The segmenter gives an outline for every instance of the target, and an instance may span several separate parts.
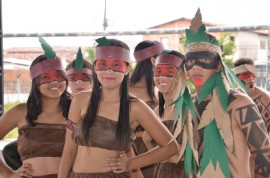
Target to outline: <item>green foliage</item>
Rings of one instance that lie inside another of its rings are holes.
[[[87,50],[88,58],[91,62],[93,65],[94,59],[94,47],[89,47]]]

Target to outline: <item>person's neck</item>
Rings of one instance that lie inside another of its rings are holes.
[[[103,88],[101,90],[101,101],[106,102],[117,102],[119,101],[121,96],[120,95],[120,87],[118,87],[116,88],[111,89]]]
[[[248,88],[249,92],[249,96],[252,97],[257,94],[256,91],[256,86],[251,87],[253,88]]]
[[[133,86],[133,87],[138,88],[145,88],[146,86],[146,80],[144,75],[142,78],[141,76],[141,79],[134,85]]]
[[[173,92],[168,92],[170,93],[163,93],[163,97],[165,101],[165,106],[167,106],[173,102]]]
[[[60,111],[60,106],[59,108],[60,101],[60,97],[58,98],[42,98],[43,103],[42,101],[43,112],[52,113],[54,113]]]

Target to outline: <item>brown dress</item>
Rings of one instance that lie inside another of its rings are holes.
[[[184,169],[184,163],[183,161],[179,161],[176,165],[176,163],[159,163],[155,165],[154,174],[154,178],[185,178]],[[162,121],[165,126],[173,133],[174,129],[172,129],[173,127],[173,120],[166,120]],[[180,134],[176,139],[179,144],[181,144],[182,139],[182,135]]]
[[[133,148],[137,156],[138,155],[144,153],[148,151],[142,139],[142,137],[137,137],[133,145]],[[145,178],[153,178],[154,170],[154,165],[151,165],[141,168],[141,170]],[[146,103],[153,111],[158,105],[158,103],[156,101],[151,100],[146,102]],[[136,128],[135,132],[145,131],[144,130],[144,128],[140,125]]]
[[[62,124],[51,124],[41,123],[37,123],[33,126],[29,124],[23,126],[18,130],[19,134],[18,139],[18,151],[20,155],[22,161],[26,159],[38,157],[61,157],[64,145],[66,129],[66,125]],[[54,174],[52,175],[35,176],[35,178],[56,178],[58,174]]]
[[[130,143],[128,146],[120,145],[120,146],[116,144],[116,134],[117,122],[106,118],[105,117],[97,116],[94,125],[90,128],[89,133],[89,140],[87,141],[83,139],[82,128],[82,120],[79,121],[77,125],[76,125],[72,135],[74,142],[78,144],[78,145],[85,146],[90,145],[90,147],[96,147],[104,149],[119,151],[125,151],[129,149],[134,135],[131,135],[130,139]],[[130,172],[126,172],[121,174],[113,173],[111,170],[110,172],[100,173],[101,172],[93,173],[89,173],[71,172],[69,176],[71,178],[128,178],[132,177]]]

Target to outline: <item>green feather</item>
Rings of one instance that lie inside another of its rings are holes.
[[[56,54],[53,50],[51,46],[40,36],[39,35],[39,40],[44,51],[45,56],[49,59],[54,59],[56,58]]]
[[[220,47],[220,45],[219,41],[215,39],[211,39],[207,37],[206,30],[206,28],[204,24],[202,24],[199,28],[197,32],[195,34],[192,30],[188,29],[185,30],[187,39],[185,44],[186,46],[191,43],[198,42],[207,42]]]
[[[232,88],[235,90],[235,86],[233,81],[231,77],[227,71],[226,69],[225,72],[225,73],[230,86]]]
[[[217,127],[215,119],[210,123],[210,124],[205,127],[204,132],[204,138],[203,144],[204,142],[204,148],[200,162],[200,174],[202,175],[208,165],[209,165],[210,161],[211,161],[215,169],[216,169],[216,165],[218,160],[220,167],[226,178],[230,178],[229,160],[227,154],[224,142],[221,136]]]
[[[176,109],[175,112],[174,117],[173,128],[174,128],[176,123],[177,123],[180,112],[181,114],[183,102],[183,97],[178,97],[177,102],[175,102],[175,106],[176,104],[175,109]]]
[[[75,64],[75,68],[78,72],[81,71],[81,70],[83,66],[83,56],[81,50],[81,48],[79,48],[79,49],[76,56]]]
[[[193,118],[197,120],[197,117],[195,113],[195,109],[191,96],[187,87],[186,88],[183,95],[184,101],[186,105],[189,109],[190,110],[193,117]]]
[[[184,154],[184,168],[186,177],[190,177],[191,174],[196,175],[196,167],[197,167],[194,157],[191,147],[189,143],[189,141],[187,141],[186,148]]]
[[[200,104],[202,100],[206,97],[212,92],[216,85],[216,79],[218,74],[216,73],[212,75],[205,83],[202,87],[200,91],[200,93],[198,99],[198,103]]]
[[[228,103],[228,94],[224,84],[223,81],[221,73],[221,70],[218,71],[220,72],[217,72],[216,82],[217,86],[217,92],[220,99],[221,103],[222,104],[225,111],[227,111]]]
[[[100,37],[102,38],[99,38],[95,40],[97,43],[102,45],[103,46],[109,46],[110,45],[110,41],[105,37]]]
[[[237,85],[243,89],[249,94],[249,91],[244,84],[235,74],[227,65],[226,67],[226,65],[223,61],[223,65],[225,69],[229,74],[233,80]]]
[[[168,54],[172,52],[172,50],[163,50],[162,54]]]
[[[182,106],[182,119],[183,117],[182,122],[182,129],[183,129],[186,119],[185,120],[185,115],[187,108],[187,106],[185,102],[184,102]]]

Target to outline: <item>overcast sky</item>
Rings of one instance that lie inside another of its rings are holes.
[[[109,22],[109,26],[108,30],[142,30],[160,24],[183,17],[192,18],[195,14],[198,7],[200,7],[202,13],[203,21],[234,26],[243,25],[270,25],[270,0],[207,0],[121,0],[107,0],[107,18]],[[2,0],[2,7],[3,33],[31,33],[54,32],[78,32],[103,31],[104,4],[105,0]]]

